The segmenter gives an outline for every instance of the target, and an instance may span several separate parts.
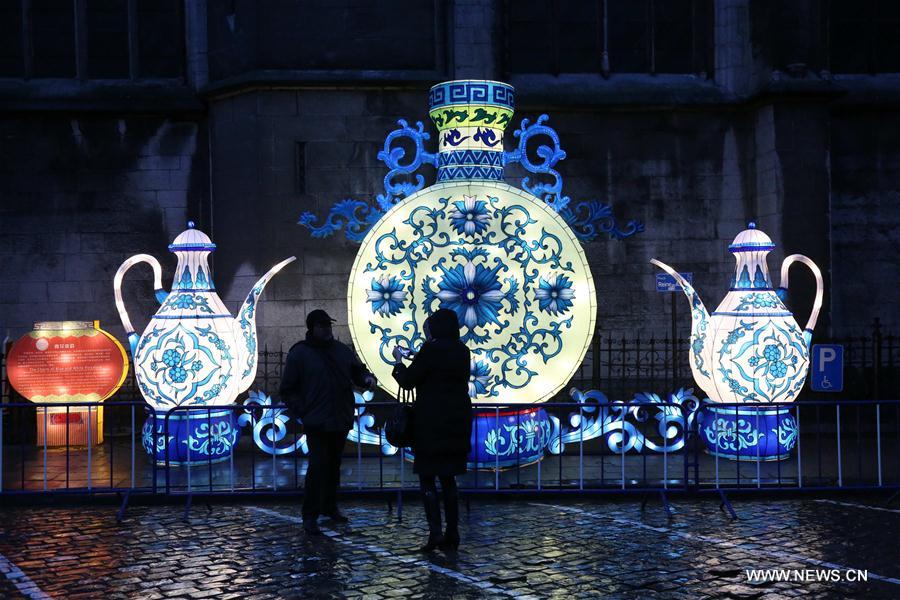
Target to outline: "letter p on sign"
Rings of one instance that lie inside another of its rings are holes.
[[[811,383],[811,390],[818,392],[841,392],[843,388],[843,346],[837,345],[818,344],[812,346]]]

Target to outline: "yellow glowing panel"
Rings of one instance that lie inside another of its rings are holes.
[[[458,313],[462,336],[473,355],[469,391],[475,402],[535,403],[547,400],[559,391],[575,373],[584,358],[596,325],[596,299],[593,281],[581,244],[561,217],[543,201],[526,192],[502,183],[465,181],[437,184],[413,195],[394,206],[365,237],[354,263],[348,287],[348,320],[355,347],[383,388],[394,395],[399,390],[391,375],[393,350],[397,345],[417,349],[424,342],[422,324],[437,308],[450,308]]]

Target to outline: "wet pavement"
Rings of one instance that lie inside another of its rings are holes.
[[[352,519],[350,525],[334,526],[323,520],[326,536],[310,538],[302,532],[297,504],[250,502],[194,506],[189,523],[182,522],[183,504],[131,506],[122,523],[115,522],[115,506],[90,504],[62,507],[6,506],[0,510],[0,598],[372,598],[681,598],[900,597],[900,501],[885,507],[886,495],[843,495],[818,498],[748,497],[733,501],[741,519],[732,522],[720,509],[716,497],[673,498],[674,518],[668,519],[656,497],[642,511],[639,498],[551,496],[511,498],[501,502],[475,496],[461,516],[462,545],[458,553],[422,555],[415,550],[425,538],[422,510],[415,501],[405,504],[402,523],[383,501],[346,498],[343,511]],[[783,569],[794,581],[748,582],[747,569]],[[867,570],[868,582],[846,580],[859,578],[856,569]]]

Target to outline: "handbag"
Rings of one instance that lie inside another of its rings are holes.
[[[392,445],[399,448],[408,447],[412,446],[413,442],[413,405],[411,401],[413,392],[401,389],[398,400],[399,402],[387,420],[385,426],[385,435],[388,442]]]

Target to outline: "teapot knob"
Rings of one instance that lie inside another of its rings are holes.
[[[748,223],[748,229],[756,229],[756,223],[752,221]]]
[[[194,229],[195,227],[195,222],[191,220],[187,222],[187,227],[190,229]]]

